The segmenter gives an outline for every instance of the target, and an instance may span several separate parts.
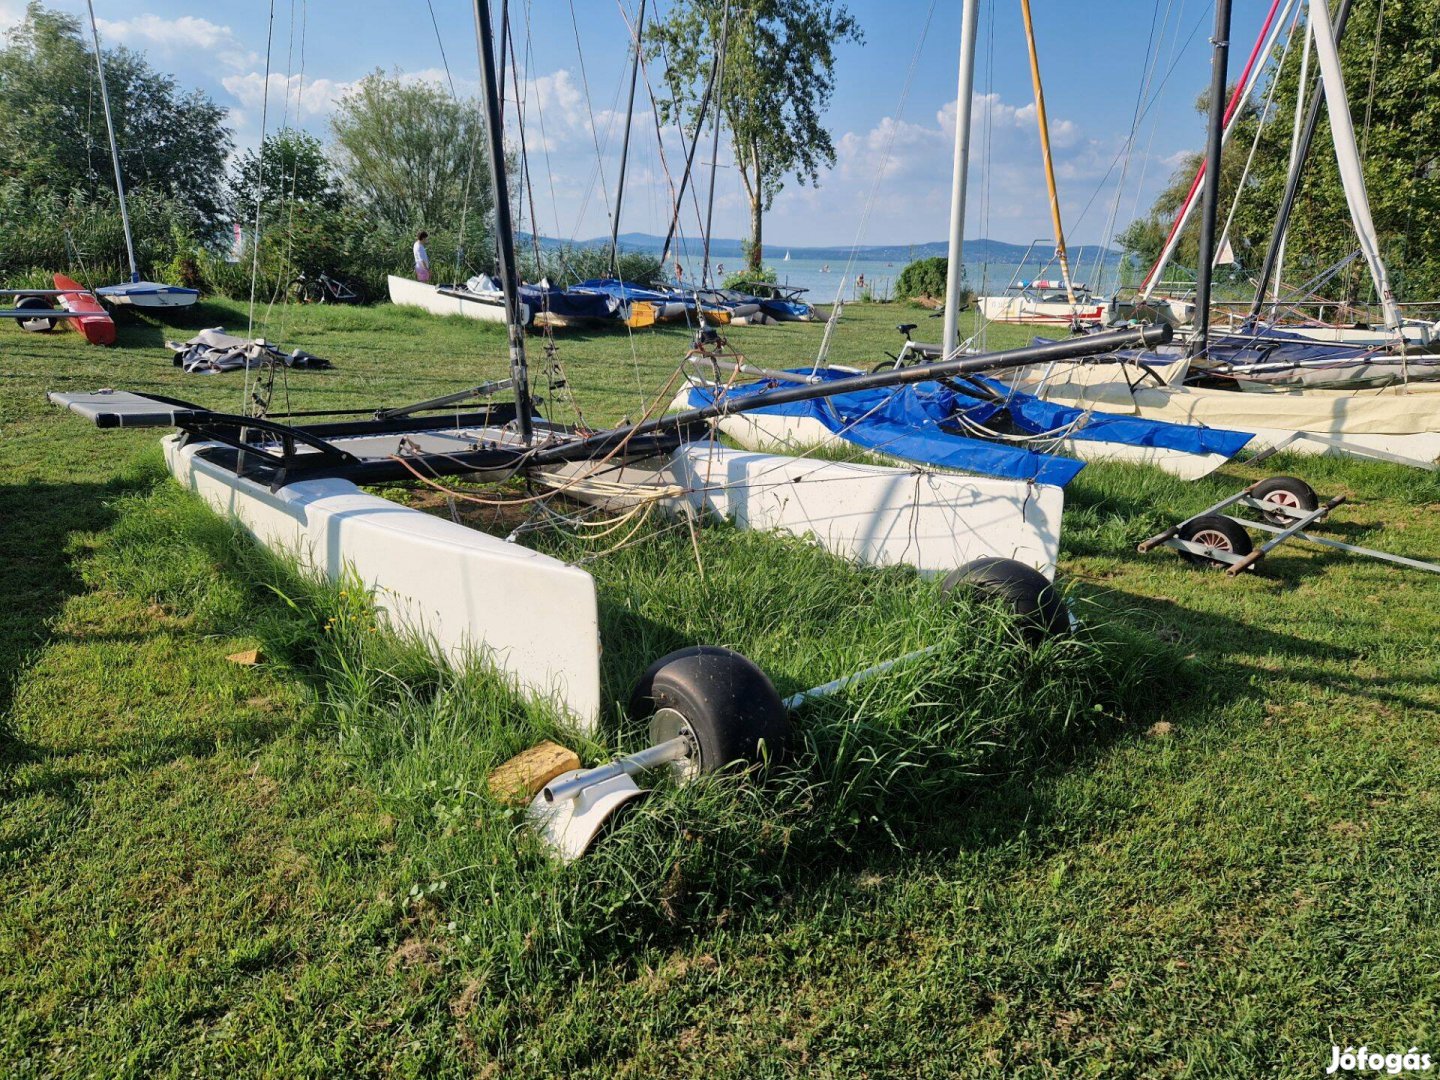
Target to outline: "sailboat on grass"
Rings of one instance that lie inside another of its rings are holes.
[[[142,280],[138,269],[131,225],[128,213],[123,176],[111,109],[97,24],[92,1],[87,0],[103,108],[114,171],[131,276],[130,281],[96,289],[95,294],[108,303],[143,308],[179,308],[195,305],[200,293],[194,289]]]

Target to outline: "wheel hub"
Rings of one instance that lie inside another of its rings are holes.
[[[1194,535],[1193,541],[1203,546],[1226,552],[1232,551],[1232,546],[1228,537],[1217,530],[1202,530]]]
[[[649,728],[651,744],[658,744],[677,737],[685,737],[691,751],[685,758],[671,762],[670,767],[677,783],[687,782],[699,774],[701,766],[699,745],[695,735],[685,716],[673,708],[663,707],[652,716]]]

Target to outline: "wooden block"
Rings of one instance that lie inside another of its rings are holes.
[[[554,742],[546,741],[516,755],[493,770],[488,779],[489,790],[496,799],[510,805],[521,805],[529,801],[551,780],[562,773],[580,768],[580,760],[574,752]]]
[[[245,666],[254,666],[263,662],[265,658],[259,649],[252,649],[231,654],[226,658],[233,663]]]

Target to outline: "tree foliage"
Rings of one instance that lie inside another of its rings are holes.
[[[331,120],[331,129],[346,189],[360,207],[385,224],[406,231],[458,228],[461,218],[484,222],[492,211],[487,154],[479,106],[473,101],[459,101],[432,83],[407,81],[376,71],[362,80],[354,92],[343,98]]]
[[[820,0],[802,4],[781,0],[731,0],[724,72],[714,95],[722,107],[736,164],[750,202],[751,230],[748,264],[753,271],[763,266],[763,216],[791,176],[802,184],[816,184],[822,171],[835,165],[835,144],[822,119],[834,91],[834,49],[839,42],[864,40],[858,23],[842,3]],[[722,29],[724,5],[716,0],[677,0],[667,19],[647,30],[649,56],[665,64],[665,94],[658,102],[663,122],[681,121],[692,136],[705,119],[697,113]]]
[[[1426,133],[1440,127],[1440,94],[1436,94],[1436,71],[1440,69],[1440,5],[1409,0],[1354,0],[1340,54],[1381,251],[1400,299],[1420,301],[1440,298],[1440,253],[1430,239],[1440,233],[1440,151]],[[1327,115],[1324,111],[1304,173],[1286,244],[1286,282],[1295,285],[1323,272],[1358,248],[1339,177]],[[1230,237],[1239,264],[1253,273],[1263,262],[1286,179],[1293,117],[1299,86],[1299,41],[1281,70],[1268,73],[1275,84],[1275,98],[1239,201]],[[1145,216],[1120,235],[1120,243],[1149,266],[1193,174],[1195,162],[1185,162]],[[1250,117],[1227,145],[1222,170],[1222,225],[1255,134],[1256,116]],[[1330,300],[1374,301],[1373,288],[1360,260],[1319,288],[1318,294]],[[1198,222],[1192,221],[1184,233],[1179,259],[1193,266]]]
[[[338,210],[343,201],[338,177],[319,139],[305,131],[288,127],[265,137],[259,150],[246,150],[233,167],[228,187],[232,213],[239,221],[253,220],[258,195],[263,216],[282,214],[286,207],[296,205],[327,210]]]
[[[95,198],[115,188],[94,55],[88,47],[79,20],[31,1],[23,20],[0,51],[0,175],[33,190]],[[224,164],[231,148],[230,132],[224,125],[225,111],[198,90],[182,95],[173,78],[152,69],[141,54],[121,48],[104,50],[105,73],[127,191],[163,196],[189,211],[199,229],[214,229],[222,219]]]

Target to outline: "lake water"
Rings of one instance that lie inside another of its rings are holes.
[[[893,300],[896,281],[906,262],[856,258],[853,262],[812,260],[793,257],[790,261],[776,260],[769,264],[776,272],[781,283],[810,289],[808,300],[813,303],[832,304],[840,291],[846,301],[857,299],[862,291],[868,291],[874,300]],[[1058,278],[1058,270],[1033,263],[1024,267],[1014,263],[966,264],[965,276],[967,285],[981,293],[1002,293],[1011,281],[1043,275]],[[1102,294],[1113,285],[1115,267],[1112,263],[1104,267],[1097,282],[1093,264],[1076,269],[1076,278]],[[735,271],[741,263],[738,259],[731,263],[719,260],[725,271],[716,275],[717,279]]]

